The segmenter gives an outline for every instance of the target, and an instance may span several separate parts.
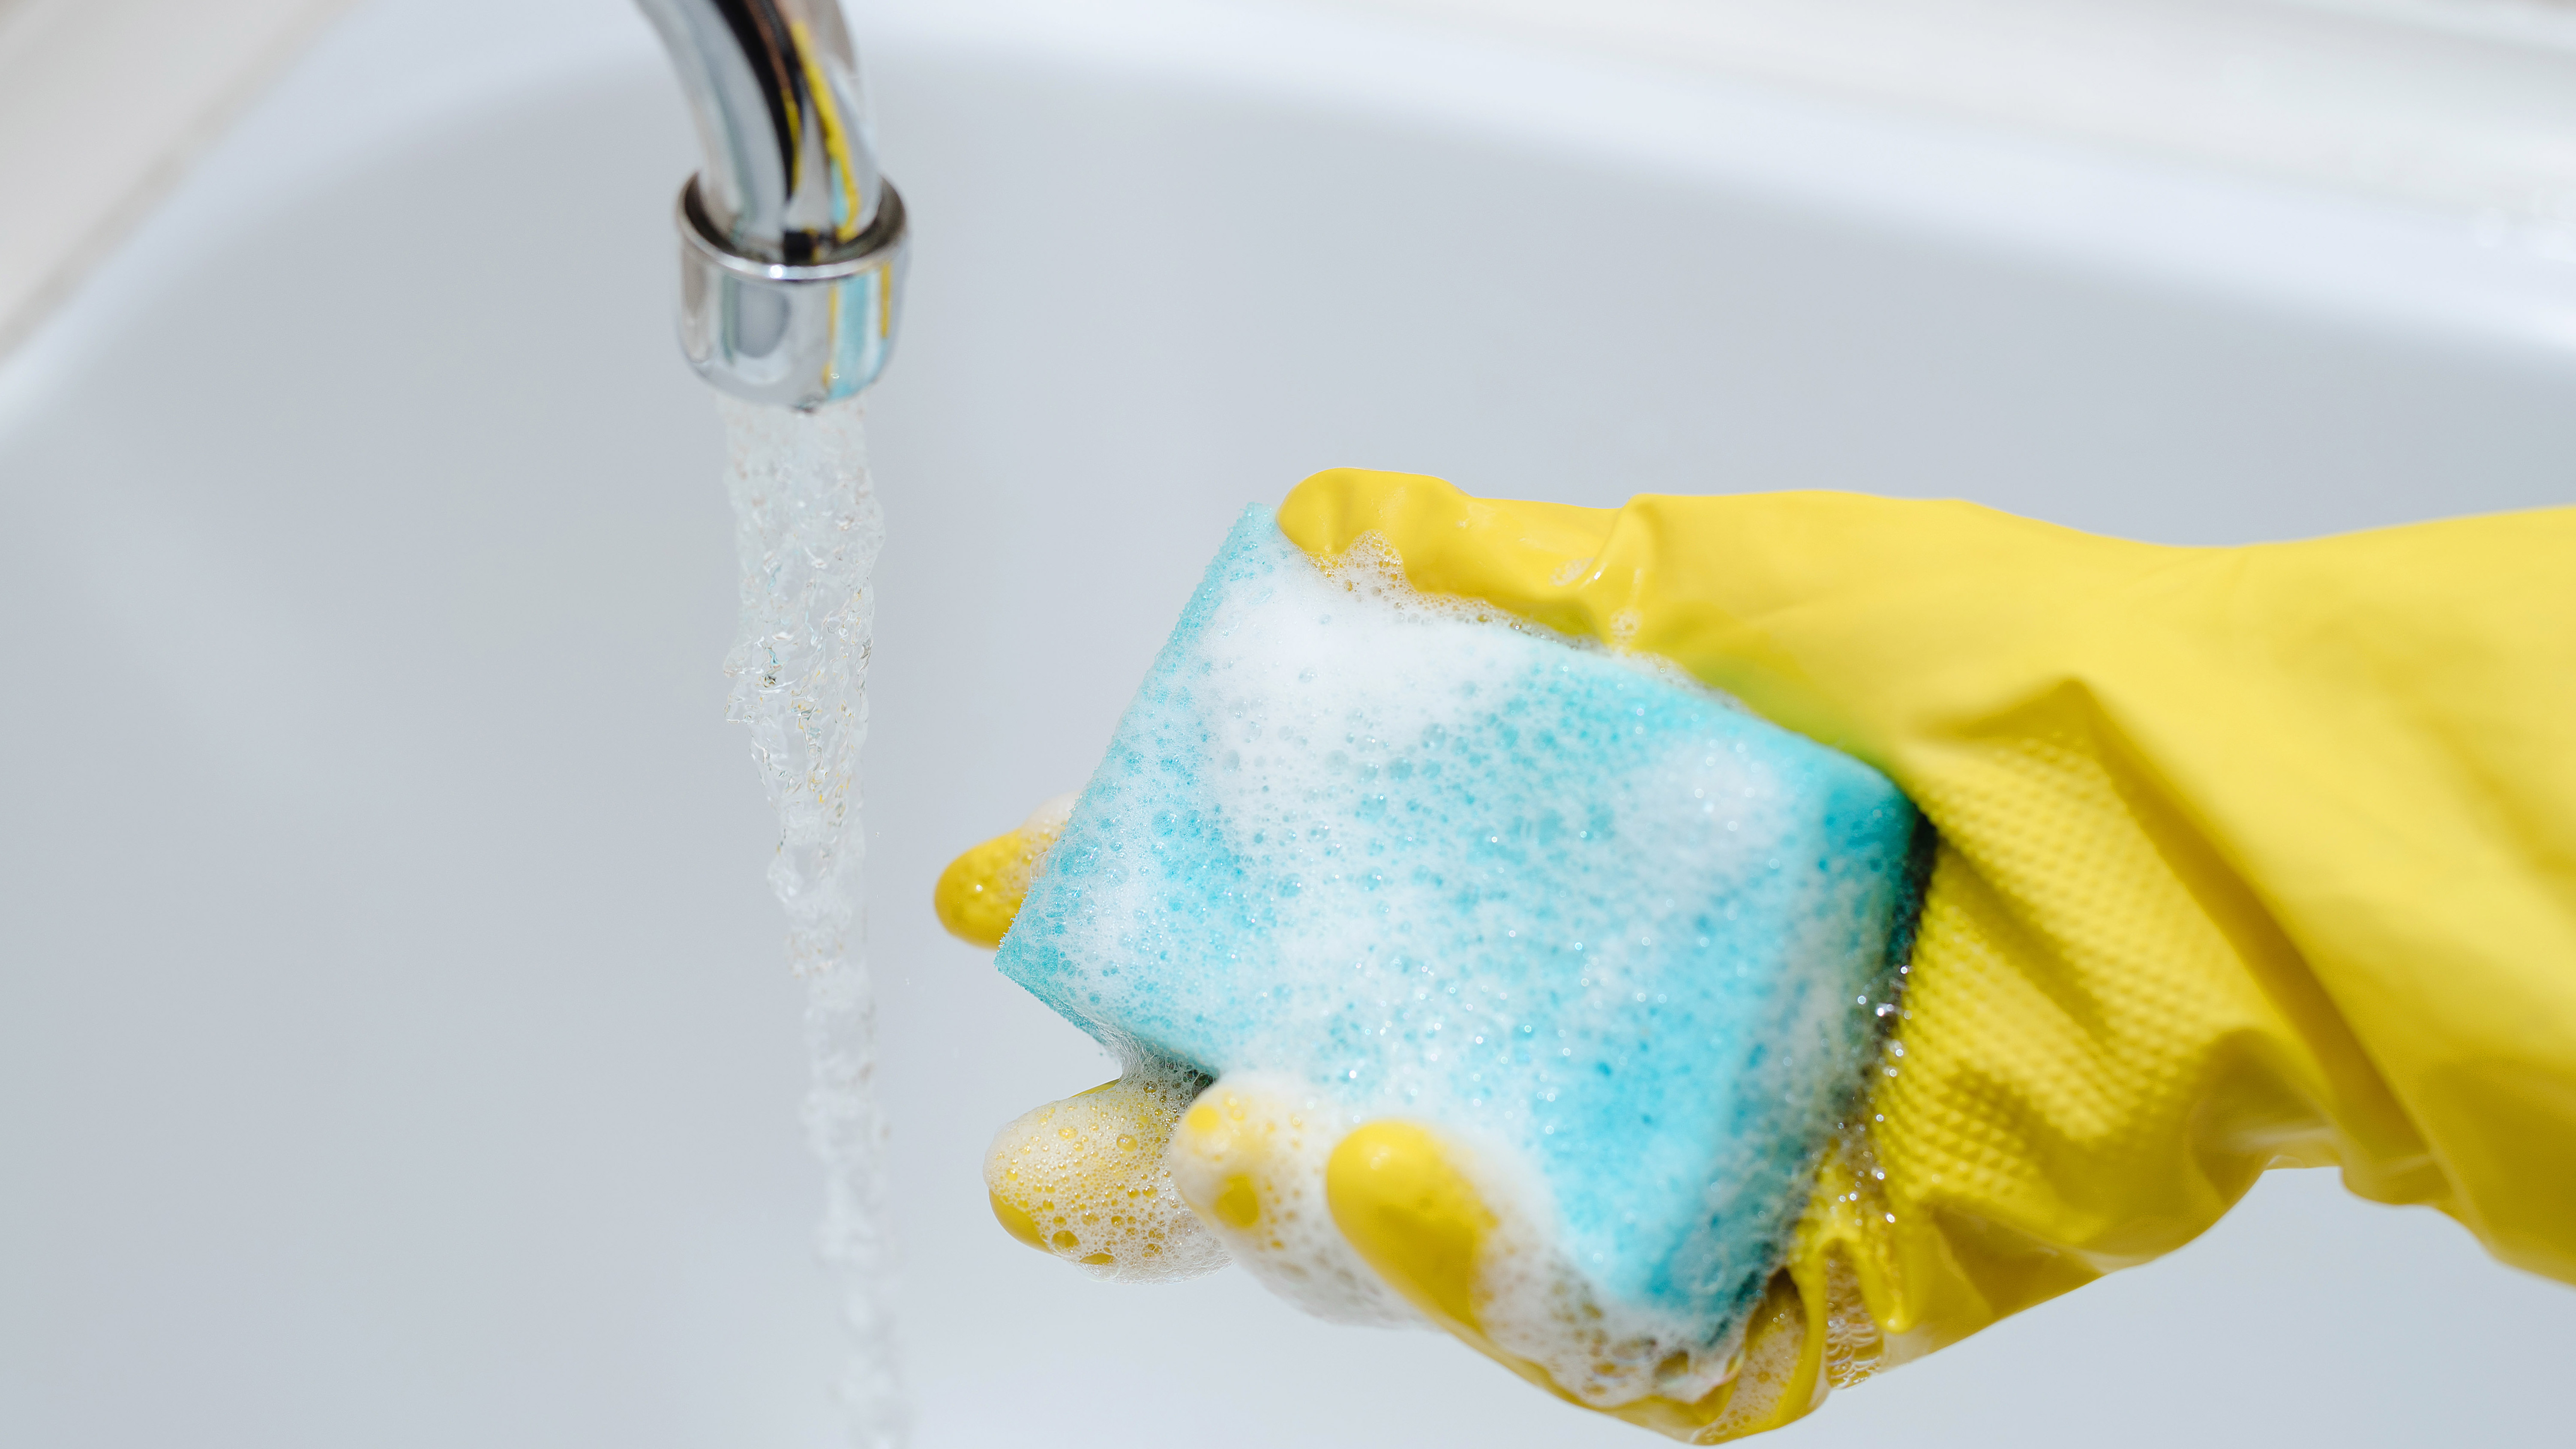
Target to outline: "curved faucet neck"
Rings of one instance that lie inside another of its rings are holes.
[[[699,132],[705,159],[696,190],[698,203],[718,237],[746,259],[794,265],[828,261],[851,250],[876,220],[882,192],[857,58],[837,0],[637,0],[671,54]]]

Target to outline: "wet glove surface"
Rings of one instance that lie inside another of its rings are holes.
[[[1342,470],[1308,479],[1280,509],[1282,530],[1320,558],[1382,544],[1425,593],[1469,596],[1565,632],[1664,656],[1773,720],[1887,771],[1941,833],[1900,1027],[1863,1118],[1867,1131],[1826,1163],[1790,1261],[1797,1323],[1782,1320],[1771,1353],[1796,1340],[1793,1384],[1763,1421],[1667,1429],[1706,1438],[1795,1418],[1823,1392],[2196,1237],[2272,1165],[2335,1165],[2365,1198],[2441,1207],[2508,1263],[2576,1282],[2576,737],[2576,510],[2458,520],[2306,542],[2223,549],[2162,548],[2093,537],[1972,507],[1826,494],[1639,498],[1618,510],[1476,500],[1433,478]]]

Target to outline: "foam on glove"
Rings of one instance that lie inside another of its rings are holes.
[[[1207,573],[1036,878],[996,961],[1002,970],[1130,1062],[1194,1069],[1296,1127],[1289,1171],[1315,1171],[1337,1135],[1373,1117],[1418,1120],[1459,1146],[1515,1246],[1481,1287],[1488,1329],[1589,1400],[1683,1393],[1721,1381],[1804,1200],[1814,1161],[1868,1072],[1913,907],[1915,811],[1886,779],[1859,762],[1763,722],[1682,676],[1455,602],[1423,598],[1367,557],[1319,568],[1258,508],[1244,515]],[[1309,1306],[1354,1267],[1328,1233],[1307,1232],[1269,1266],[1235,1255]],[[1348,1316],[1386,1316],[1382,1292]]]
[[[1186,1206],[1163,1159],[1174,1125],[1207,1080],[1184,1068],[1157,1070],[1147,1063],[1110,1083],[1033,1110],[1001,1129],[987,1153],[986,1180],[994,1215],[1015,1238],[1107,1280],[1129,1282],[1177,1281],[1215,1270],[1227,1262],[1226,1249]]]

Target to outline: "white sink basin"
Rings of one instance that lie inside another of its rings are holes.
[[[798,996],[779,963],[763,801],[720,697],[734,582],[714,408],[671,342],[671,204],[692,143],[642,22],[615,0],[381,0],[330,36],[0,377],[0,1353],[0,1443],[35,1446],[824,1445],[835,1330],[807,1239],[819,1192],[800,1138]],[[1329,464],[1435,471],[1487,493],[1610,503],[1632,491],[1831,487],[1964,496],[2076,525],[2184,543],[2277,537],[2576,497],[2576,293],[2562,264],[2481,248],[2464,224],[1738,87],[1542,54],[1355,9],[1142,1],[1081,11],[920,2],[852,7],[878,81],[882,146],[918,222],[910,328],[873,410],[887,517],[867,808],[910,1354],[922,1445],[1650,1445],[1654,1439],[1549,1401],[1442,1339],[1313,1325],[1232,1274],[1161,1290],[1098,1285],[1011,1244],[987,1218],[976,1165],[996,1124],[1107,1074],[1096,1050],[932,925],[928,886],[947,856],[1080,780],[1232,513]],[[2273,1180],[2207,1240],[1844,1395],[1790,1434],[1809,1444],[2060,1446],[2533,1442],[2550,1437],[2576,1294],[2492,1264],[2446,1219],[2366,1206],[2311,1173]]]

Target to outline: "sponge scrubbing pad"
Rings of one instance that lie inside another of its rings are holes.
[[[1525,1308],[1501,1318],[1542,1339],[1551,1313],[1631,1324],[1641,1355],[1682,1354],[1718,1373],[1776,1266],[1819,1153],[1859,1088],[1894,993],[1913,892],[1917,815],[1890,783],[1863,764],[1763,722],[1684,678],[1456,603],[1413,595],[1364,556],[1322,570],[1257,508],[1243,516],[1205,577],[1044,863],[996,960],[1002,970],[1131,1062],[1257,1084],[1322,1125],[1408,1118],[1460,1145],[1524,1244]],[[1597,1388],[1612,1397],[1654,1385],[1617,1374]]]

